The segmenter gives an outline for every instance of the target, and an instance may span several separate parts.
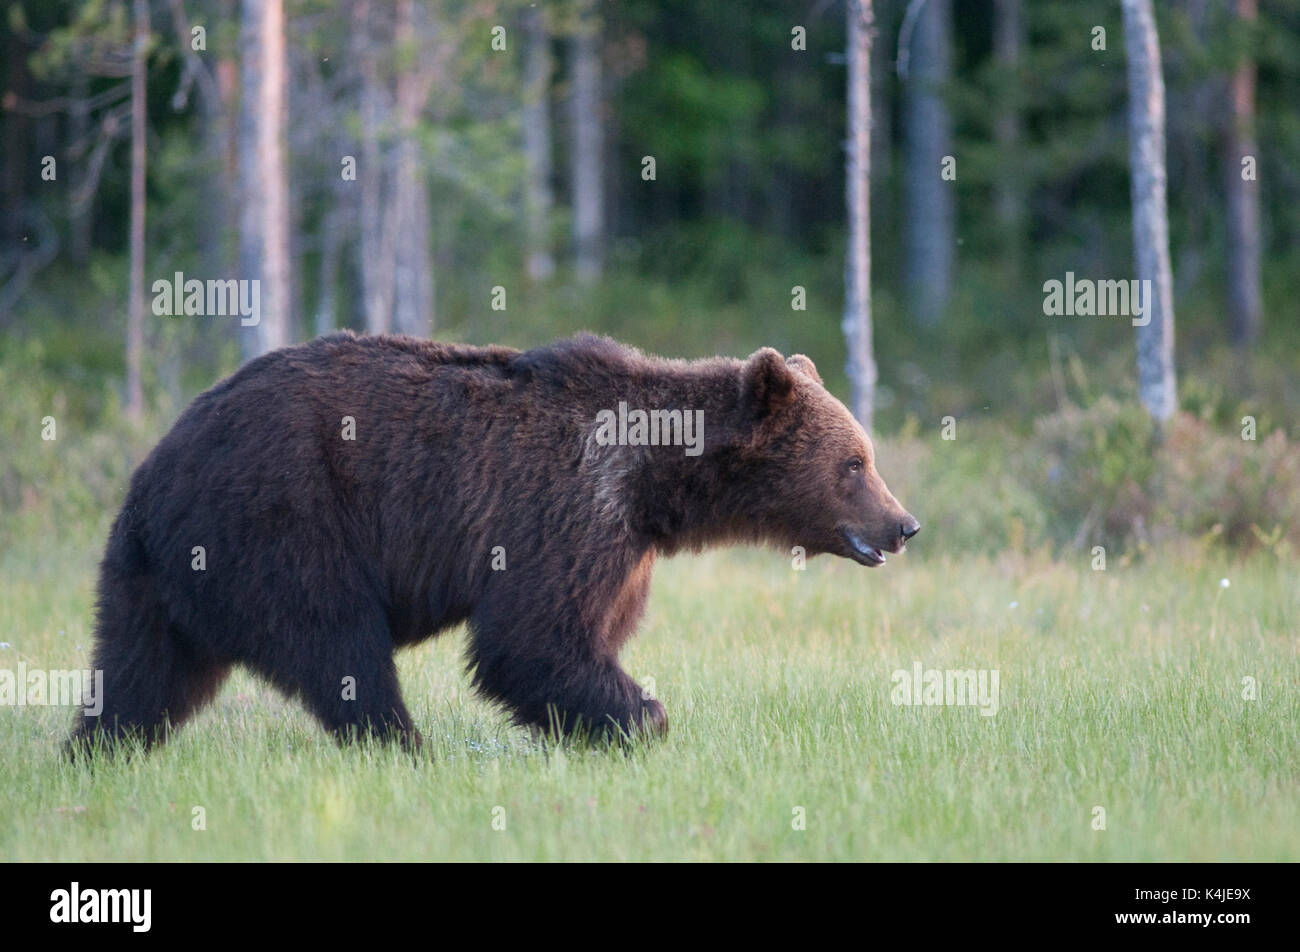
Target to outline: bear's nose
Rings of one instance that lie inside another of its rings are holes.
[[[920,531],[920,524],[912,515],[908,514],[900,526],[900,531],[904,541],[910,540],[914,536]]]

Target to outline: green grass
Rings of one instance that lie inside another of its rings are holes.
[[[470,693],[462,668],[463,631],[399,655],[405,695],[431,750],[420,762],[384,746],[337,747],[298,707],[244,674],[233,678],[213,705],[155,754],[86,769],[57,756],[73,714],[68,708],[0,708],[0,860],[1300,860],[1299,591],[1293,565],[1266,556],[1224,564],[1181,549],[1094,573],[1086,556],[1063,561],[1011,554],[964,560],[909,554],[874,572],[822,557],[798,573],[778,553],[726,552],[675,559],[659,566],[647,620],[623,657],[627,669],[644,683],[651,678],[671,717],[667,740],[628,751],[540,745]],[[95,549],[32,542],[0,558],[0,666],[75,667],[88,661]],[[900,707],[890,703],[891,673],[918,660],[928,668],[997,669],[1001,709],[991,718],[972,707]],[[1247,675],[1259,683],[1258,701],[1241,697]],[[206,830],[192,830],[193,807],[206,810]],[[796,806],[806,810],[806,830],[791,829]],[[1096,806],[1106,809],[1106,830],[1092,829]],[[922,537],[913,549],[942,548],[942,539]]]

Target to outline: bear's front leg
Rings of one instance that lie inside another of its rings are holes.
[[[508,707],[518,723],[562,736],[593,735],[606,738],[629,737],[642,733],[660,735],[667,732],[667,719],[663,704],[648,695],[608,654],[599,650],[599,639],[585,637],[577,632],[552,629],[548,638],[533,640],[476,625],[472,626],[471,653],[475,685],[483,695]]]
[[[667,733],[667,714],[662,704],[647,694],[615,661],[575,669],[569,673],[569,678],[557,679],[550,688],[541,689],[523,705],[516,707],[517,718],[554,736],[584,736],[602,740],[631,739],[641,735],[662,736]]]

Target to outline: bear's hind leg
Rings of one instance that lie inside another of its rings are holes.
[[[167,624],[164,608],[141,596],[141,586],[119,589],[113,603],[101,607],[92,672],[94,678],[102,674],[102,685],[95,698],[97,713],[84,712],[68,744],[68,752],[74,756],[79,749],[100,743],[112,750],[122,741],[136,739],[146,748],[162,742],[191,715],[215,696],[231,667],[199,653],[174,626]]]

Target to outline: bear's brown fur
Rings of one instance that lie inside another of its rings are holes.
[[[101,730],[108,742],[128,733],[151,743],[212,697],[233,664],[244,664],[305,704],[341,737],[361,729],[418,741],[399,689],[392,652],[467,621],[474,683],[526,725],[626,733],[666,729],[665,711],[618,666],[617,654],[642,617],[655,556],[717,544],[769,543],[878,564],[918,529],[876,472],[869,437],[824,386],[810,360],[761,349],[747,360],[668,361],[587,334],[528,352],[339,334],[263,356],[196,399],[135,473],[101,565],[94,665],[105,673],[103,715],[82,721],[78,737]],[[597,418],[621,404],[634,409],[701,411],[699,445],[612,445],[598,433]]]

